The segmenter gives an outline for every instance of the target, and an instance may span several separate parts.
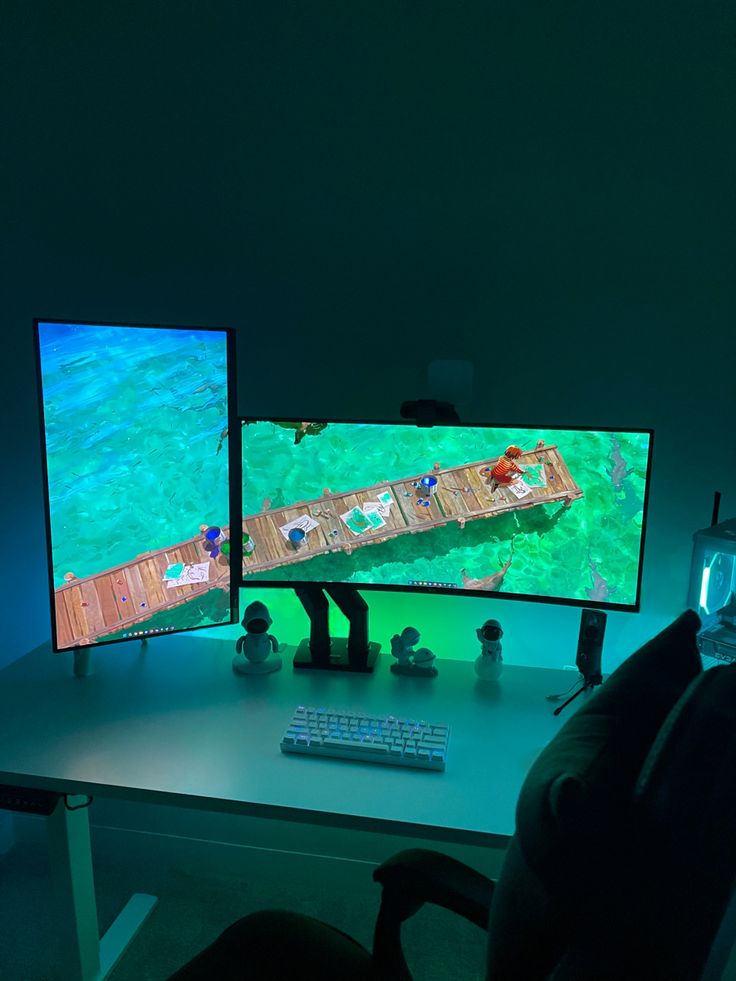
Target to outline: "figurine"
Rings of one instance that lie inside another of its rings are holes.
[[[503,632],[500,622],[494,619],[489,619],[481,627],[476,629],[476,634],[481,644],[481,653],[475,661],[475,669],[477,676],[483,680],[497,680],[501,675],[503,661],[501,639]]]
[[[400,634],[395,634],[391,639],[391,653],[397,660],[391,667],[391,671],[396,674],[426,677],[436,677],[439,670],[433,665],[435,654],[427,648],[419,648],[415,652],[414,648],[420,639],[420,632],[415,628],[410,626],[405,628]]]
[[[283,664],[278,651],[279,645],[276,637],[267,633],[272,621],[266,605],[259,601],[254,601],[246,607],[241,623],[246,634],[237,639],[236,646],[237,653],[232,661],[233,671],[242,674],[265,674],[279,670]]]

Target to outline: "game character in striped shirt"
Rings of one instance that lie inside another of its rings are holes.
[[[482,468],[480,472],[486,478],[490,485],[490,490],[492,494],[499,485],[510,484],[525,472],[514,462],[523,454],[521,448],[512,444],[506,448],[505,452],[498,460],[493,468],[489,467]]]

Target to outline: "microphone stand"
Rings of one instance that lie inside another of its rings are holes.
[[[553,715],[557,716],[577,697],[584,692],[602,684],[602,675],[599,673],[588,676],[583,675],[583,684],[575,693],[560,706],[554,710]]]

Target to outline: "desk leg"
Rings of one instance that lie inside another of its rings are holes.
[[[62,797],[53,813],[46,819],[52,879],[61,918],[61,930],[63,977],[69,981],[104,981],[113,968],[156,903],[156,897],[140,894],[133,895],[104,936],[100,939],[94,886],[87,807],[69,811]],[[71,807],[84,802],[84,797],[69,797]]]

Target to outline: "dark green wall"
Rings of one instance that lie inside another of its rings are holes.
[[[655,427],[657,438],[642,617],[612,617],[612,637],[624,648],[684,605],[691,531],[708,523],[713,488],[724,490],[724,518],[736,510],[734,443],[734,112],[734,12],[726,2],[582,3],[146,3],[12,3],[2,26],[2,233],[3,512],[6,516],[3,662],[49,634],[31,325],[32,316],[232,325],[238,328],[241,411],[393,417],[402,399],[422,394],[427,364],[436,357],[469,358],[477,371],[471,413],[477,420]],[[577,612],[503,603],[505,621],[525,630],[528,649],[542,624],[569,643],[576,637]],[[469,601],[468,626],[482,614]]]

